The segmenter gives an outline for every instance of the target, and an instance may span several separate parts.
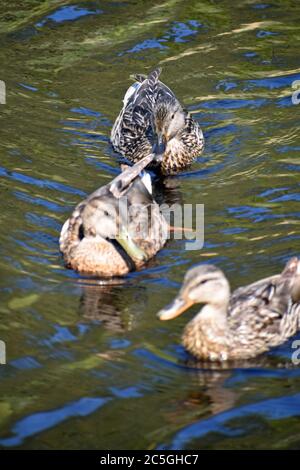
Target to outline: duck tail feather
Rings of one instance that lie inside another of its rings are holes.
[[[162,71],[162,68],[160,67],[158,67],[151,72],[150,72],[147,78],[149,81],[150,82],[156,83],[157,82],[160,75]]]
[[[147,77],[147,76],[143,74],[131,74],[130,77],[131,79],[141,83],[148,78]]]
[[[149,86],[149,90],[151,94],[156,98],[158,86],[158,80],[162,70],[160,67],[159,67],[154,70],[148,75],[147,79]]]
[[[141,180],[143,184],[151,195],[152,195],[153,191],[152,186],[152,181],[150,173],[149,174],[146,170],[142,170],[139,175],[138,175]],[[124,163],[121,163],[120,167],[122,172],[126,171],[130,166]]]
[[[281,275],[284,280],[285,285],[288,281],[289,288],[291,295],[292,301],[295,303],[300,303],[300,260],[296,257],[292,257],[287,263]]]
[[[157,68],[151,72],[143,82],[140,87],[141,94],[139,92],[139,97],[136,102],[136,105],[140,105],[140,104],[151,112],[155,104],[158,91],[158,79],[161,72],[161,68]]]
[[[151,196],[153,193],[152,183],[151,176],[147,171],[143,170],[142,170],[140,174],[140,177],[142,182],[148,191]]]
[[[293,276],[298,274],[299,276],[300,272],[300,260],[296,257],[292,257],[287,263],[285,266],[284,270],[282,272],[281,276],[285,277],[288,276]]]
[[[161,69],[156,69],[151,72],[143,82],[139,84],[139,86],[133,98],[133,116],[136,112],[143,115],[143,119],[146,119],[148,115],[152,112],[156,99],[158,91],[158,79]]]

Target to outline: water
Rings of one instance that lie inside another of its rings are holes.
[[[300,79],[299,56],[299,3],[275,0],[268,4],[242,0],[234,9],[230,1],[168,0],[164,2],[105,1],[71,2],[45,1],[1,2],[0,37],[1,78],[7,86],[7,105],[0,105],[1,130],[0,149],[1,212],[0,217],[1,276],[0,337],[7,346],[7,366],[0,365],[0,446],[4,448],[185,449],[198,448],[300,448],[300,372],[291,365],[292,341],[241,368],[221,370],[190,364],[179,342],[182,329],[195,310],[169,323],[159,323],[154,314],[175,295],[186,269],[199,261],[216,263],[227,273],[233,288],[279,271],[290,256],[299,255],[299,106],[292,105],[292,82]],[[59,229],[77,201],[118,174],[118,162],[109,145],[109,132],[132,73],[142,73],[159,64],[164,68],[162,77],[200,121],[206,138],[206,150],[192,169],[182,174],[170,197],[185,203],[205,203],[205,245],[202,251],[184,251],[184,241],[172,240],[144,270],[130,275],[117,285],[103,286],[65,269],[58,248]]]

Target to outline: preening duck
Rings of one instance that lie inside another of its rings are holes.
[[[108,185],[100,188],[76,206],[71,216],[64,224],[60,236],[60,248],[67,266],[83,274],[105,277],[122,276],[132,270],[140,268],[161,249],[166,241],[168,230],[168,225],[152,196],[151,179],[149,174],[135,176],[135,166],[126,170]]]
[[[263,353],[276,346],[280,345],[297,332],[300,327],[300,261],[296,258],[292,258],[286,265],[281,274],[272,276],[247,286],[238,288],[230,296],[230,288],[229,283],[222,271],[213,265],[199,265],[189,270],[186,275],[182,286],[178,295],[173,302],[158,313],[159,320],[169,320],[179,315],[192,305],[198,303],[205,304],[203,308],[187,325],[183,334],[183,345],[192,355],[201,360],[208,361],[223,361],[248,359]]]
[[[111,134],[111,141],[115,150],[133,162],[136,162],[150,153],[154,152],[160,155],[156,168],[164,175],[172,175],[188,167],[202,152],[204,145],[204,139],[202,131],[198,123],[194,121],[190,113],[183,108],[173,92],[166,85],[158,80],[162,69],[158,68],[147,76],[141,75],[135,75],[135,83],[127,90],[123,102],[123,107],[113,126]]]

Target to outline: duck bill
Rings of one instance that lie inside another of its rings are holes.
[[[157,315],[159,319],[163,321],[168,320],[175,318],[181,314],[194,304],[194,302],[188,299],[185,299],[181,297],[176,297],[173,302],[168,305],[160,311],[159,311]]]
[[[165,136],[161,133],[158,133],[157,139],[157,143],[155,147],[154,152],[157,156],[162,156],[164,153],[166,149],[166,140]]]
[[[119,235],[115,238],[118,242],[126,252],[133,260],[137,260],[144,261],[148,258],[145,252],[139,247],[137,245],[133,240],[128,231],[123,227],[120,231]]]

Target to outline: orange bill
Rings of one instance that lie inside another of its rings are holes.
[[[157,315],[159,319],[165,321],[165,320],[169,320],[175,318],[185,311],[191,306],[195,303],[189,299],[185,299],[181,297],[176,297],[173,302],[172,302],[161,310],[159,311]]]

